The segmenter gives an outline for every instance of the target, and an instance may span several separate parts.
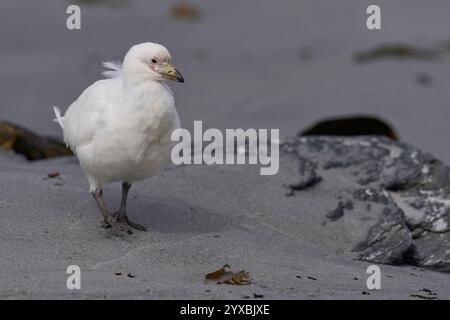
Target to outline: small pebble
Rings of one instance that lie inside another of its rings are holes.
[[[53,171],[49,173],[46,175],[50,178],[54,178],[60,176],[60,173],[57,171]]]

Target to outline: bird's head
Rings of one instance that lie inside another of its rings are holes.
[[[148,42],[133,46],[127,53],[124,59],[122,70],[125,76],[140,81],[150,80],[151,81],[158,81],[171,80],[180,82],[184,82],[184,79],[179,71],[171,64],[171,56],[168,50],[164,46],[154,43]]]

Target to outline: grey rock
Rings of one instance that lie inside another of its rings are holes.
[[[360,252],[360,259],[377,263],[396,264],[404,263],[404,257],[413,244],[412,238],[406,224],[403,219],[403,213],[396,205],[392,203],[383,208],[383,216],[374,226],[370,228],[369,234],[366,240],[358,244],[355,250]]]
[[[450,168],[432,156],[406,143],[392,141],[388,138],[367,136],[354,138],[324,137],[298,137],[290,140],[283,145],[282,150],[295,150],[299,156],[314,161],[317,175],[323,176],[324,184],[340,175],[353,182],[353,186],[348,192],[355,201],[366,203],[364,211],[377,218],[376,223],[366,218],[363,224],[372,224],[365,239],[355,246],[360,259],[380,263],[400,264],[407,263],[448,272],[450,267]],[[343,201],[338,201],[337,208],[325,215],[332,221],[336,221],[344,215]],[[371,204],[378,204],[377,210],[372,210]]]
[[[326,217],[332,221],[335,221],[343,217],[345,210],[353,210],[353,204],[351,200],[346,200],[345,202],[341,201],[338,202],[337,208],[336,208],[327,214]]]

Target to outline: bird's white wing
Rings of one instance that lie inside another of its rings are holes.
[[[64,141],[74,153],[78,147],[85,145],[90,144],[94,137],[98,129],[102,127],[108,114],[108,110],[115,107],[114,100],[114,96],[120,89],[120,78],[99,80],[85,90],[80,96],[68,109],[63,118]]]

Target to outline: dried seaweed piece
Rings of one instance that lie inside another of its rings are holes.
[[[19,154],[23,154],[28,160],[36,160],[52,158],[67,155],[72,155],[72,152],[61,142],[53,138],[40,136],[26,129],[9,122],[3,121],[0,124],[0,147],[7,150],[11,150]]]
[[[206,275],[205,278],[205,279],[210,280],[215,280],[221,277],[227,273],[231,267],[227,264],[225,264],[222,268]]]
[[[234,274],[229,278],[222,281],[218,281],[217,284],[241,285],[247,285],[252,283],[249,272],[243,271],[241,271]]]

